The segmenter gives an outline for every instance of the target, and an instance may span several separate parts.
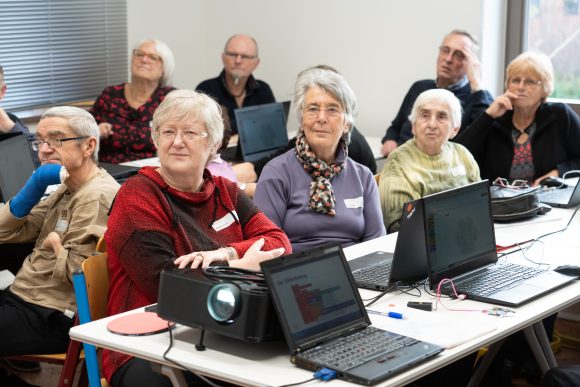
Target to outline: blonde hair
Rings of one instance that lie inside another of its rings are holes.
[[[510,80],[514,77],[515,74],[528,74],[537,78],[541,83],[543,94],[543,101],[554,91],[554,72],[552,63],[549,57],[545,54],[537,52],[524,52],[511,61],[507,67],[505,85],[506,89],[508,88]]]

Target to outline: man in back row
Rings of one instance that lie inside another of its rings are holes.
[[[234,113],[234,109],[276,102],[271,89],[267,83],[254,78],[252,74],[259,64],[258,50],[257,43],[253,37],[241,34],[230,37],[226,43],[224,50],[221,56],[224,68],[218,77],[203,81],[196,87],[196,91],[202,92],[212,97],[221,105],[222,109],[226,109],[232,134],[238,134]]]
[[[480,81],[480,63],[475,53],[478,48],[477,40],[467,32],[462,30],[454,30],[445,36],[439,50],[437,61],[437,78],[433,80],[428,79],[415,82],[407,93],[397,115],[391,124],[382,140],[381,152],[385,157],[397,147],[413,137],[409,116],[413,105],[418,95],[427,90],[441,88],[449,90],[460,100],[463,111],[463,116],[460,131],[467,126],[494,101],[489,92],[481,88]]]

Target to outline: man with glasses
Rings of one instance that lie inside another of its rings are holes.
[[[226,109],[232,134],[237,134],[238,132],[234,114],[234,110],[238,108],[275,102],[275,98],[269,85],[265,82],[254,78],[252,74],[260,63],[257,44],[254,38],[247,35],[240,34],[231,36],[227,41],[221,56],[224,68],[218,77],[203,81],[195,89],[211,96],[221,105],[222,109]]]
[[[14,115],[7,112],[0,106],[0,133],[14,133],[21,132],[27,135],[30,135],[28,128]],[[4,70],[0,64],[0,102],[6,94],[7,88],[4,78]]]
[[[0,243],[34,242],[35,246],[31,254],[26,257],[11,286],[0,292],[0,357],[30,353],[58,353],[66,351],[69,339],[68,333],[77,309],[71,280],[73,272],[80,268],[81,262],[95,252],[96,244],[106,229],[107,215],[119,185],[105,170],[98,167],[99,129],[95,120],[87,111],[73,107],[54,107],[45,112],[37,126],[36,139],[32,144],[37,151],[42,165],[36,170],[19,193],[0,209]],[[48,185],[62,183],[46,200],[39,201]],[[4,384],[0,376],[0,386]]]
[[[480,63],[475,53],[478,48],[477,40],[466,31],[456,29],[446,35],[439,49],[437,61],[437,76],[435,80],[428,79],[415,82],[407,93],[397,115],[391,124],[382,140],[381,152],[385,157],[398,146],[404,143],[412,137],[411,123],[408,118],[414,103],[418,95],[427,90],[441,88],[449,90],[460,100],[463,111],[463,117],[460,130],[466,127],[483,111],[490,105],[493,99],[489,92],[481,88],[480,81]]]

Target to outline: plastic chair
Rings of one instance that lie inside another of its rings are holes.
[[[107,264],[106,244],[102,237],[97,246],[97,253],[83,261],[81,270],[77,270],[73,275],[73,283],[77,302],[79,323],[83,324],[106,317],[106,312],[109,282]],[[85,362],[90,387],[100,387],[107,384],[105,380],[101,380],[96,347],[90,344],[84,343]]]

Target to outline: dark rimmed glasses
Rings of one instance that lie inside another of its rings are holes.
[[[36,140],[31,142],[32,147],[34,151],[39,151],[42,144],[46,144],[51,149],[59,148],[62,147],[64,142],[81,140],[84,139],[89,138],[89,136],[80,136],[82,137],[58,138],[51,138],[44,140]]]

